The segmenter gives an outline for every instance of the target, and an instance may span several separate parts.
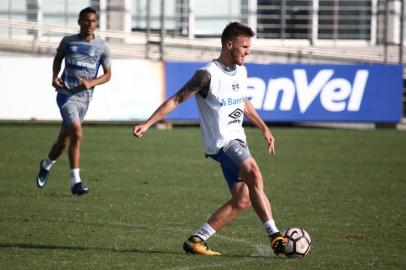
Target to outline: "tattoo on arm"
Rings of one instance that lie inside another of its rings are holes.
[[[194,94],[198,93],[202,96],[205,97],[207,96],[210,84],[210,79],[211,79],[210,75],[207,71],[203,70],[197,70],[193,76],[175,95],[175,96],[177,103],[181,103],[187,99],[190,96]]]

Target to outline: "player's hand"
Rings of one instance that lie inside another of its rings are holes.
[[[84,89],[88,90],[92,88],[93,86],[91,82],[87,80],[80,79],[79,83],[76,88],[80,89]]]
[[[57,88],[62,88],[64,83],[62,79],[58,77],[55,77],[52,81],[52,85],[53,87],[59,89]]]
[[[275,156],[276,153],[275,148],[275,140],[271,132],[268,129],[268,131],[264,133],[264,137],[267,142],[267,148],[268,154]]]
[[[143,135],[148,129],[148,127],[144,124],[140,124],[142,125],[138,125],[134,126],[133,131],[133,135],[138,138],[141,138]]]

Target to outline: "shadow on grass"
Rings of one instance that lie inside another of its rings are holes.
[[[151,254],[174,255],[178,255],[193,256],[195,255],[186,254],[183,252],[178,252],[159,250],[145,250],[134,248],[123,249],[117,248],[88,247],[84,246],[74,246],[56,245],[46,244],[24,243],[0,243],[0,249],[8,249],[12,248],[27,249],[52,250],[58,250],[81,251],[98,251],[107,252],[128,253]],[[281,257],[258,256],[236,255],[231,255],[223,254],[221,257],[237,258],[244,259],[276,259]]]
[[[179,255],[184,254],[181,252],[173,252],[154,250],[143,250],[135,248],[124,249],[116,248],[109,248],[82,246],[74,246],[56,245],[46,244],[24,243],[0,243],[0,248],[14,248],[27,249],[60,250],[83,251],[103,251],[107,252],[128,253],[132,253],[155,254],[168,254]]]

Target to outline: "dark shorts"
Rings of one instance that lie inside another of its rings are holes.
[[[240,180],[239,173],[242,162],[251,157],[248,147],[246,143],[240,140],[231,140],[228,144],[221,148],[217,154],[213,155],[208,155],[213,159],[220,163],[223,174],[230,190],[233,188],[236,183]]]

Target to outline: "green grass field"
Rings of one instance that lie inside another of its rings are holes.
[[[186,256],[182,250],[183,241],[203,224],[214,210],[230,197],[217,162],[204,158],[199,128],[177,126],[172,130],[150,130],[141,140],[131,137],[132,126],[114,126],[92,125],[85,127],[85,137],[82,147],[81,176],[92,192],[87,196],[75,197],[70,194],[68,163],[66,153],[61,157],[52,170],[48,184],[44,189],[37,189],[35,182],[39,162],[48,151],[58,132],[58,125],[0,124],[0,199],[0,269],[252,269],[406,269],[406,133],[394,130],[345,130],[277,127],[272,130],[277,141],[277,156],[272,158],[266,155],[264,142],[259,131],[252,128],[246,129],[251,152],[260,165],[264,178],[266,191],[271,201],[275,218],[280,229],[295,226],[303,227],[310,233],[313,243],[312,249],[305,259],[289,259],[271,254],[267,237],[253,210],[249,209],[233,223],[210,239],[209,244],[212,249],[224,252],[222,257]]]

